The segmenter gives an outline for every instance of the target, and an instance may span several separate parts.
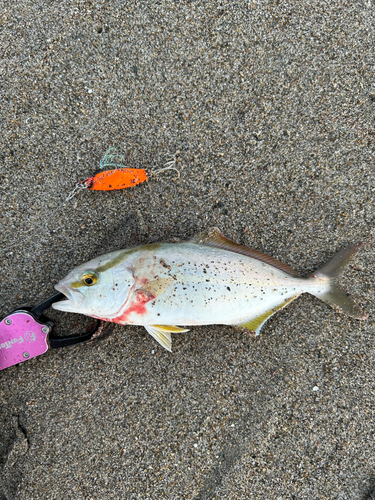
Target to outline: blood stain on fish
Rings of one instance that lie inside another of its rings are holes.
[[[126,310],[122,315],[115,318],[112,321],[116,323],[129,323],[128,319],[131,314],[134,313],[140,316],[145,315],[147,312],[146,308],[146,304],[150,301],[155,299],[155,295],[148,292],[139,291],[136,296],[135,301],[129,305],[129,306]]]

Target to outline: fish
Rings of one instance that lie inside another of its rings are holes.
[[[301,277],[294,269],[266,254],[234,242],[222,235],[217,227],[206,232],[200,233],[188,241],[180,243],[154,243],[112,252],[96,258],[75,268],[54,287],[67,298],[51,305],[57,310],[82,314],[106,321],[126,325],[140,325],[168,351],[172,349],[171,333],[190,331],[185,327],[196,325],[232,325],[246,328],[258,335],[268,319],[302,294],[309,293],[341,312],[359,320],[365,320],[368,316],[335,281],[363,244],[353,244],[335,254],[331,260],[307,278]]]

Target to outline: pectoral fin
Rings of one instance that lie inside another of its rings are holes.
[[[171,278],[158,278],[156,279],[151,281],[144,285],[140,288],[138,290],[148,293],[152,294],[155,298],[156,297],[160,295],[166,291],[170,285],[174,280]]]
[[[260,334],[260,330],[268,319],[279,310],[285,307],[289,303],[298,297],[298,295],[288,299],[281,304],[269,310],[257,317],[244,322],[238,325],[239,326],[247,328],[252,331],[253,331],[258,335]]]
[[[171,333],[186,332],[190,330],[181,328],[171,325],[163,326],[165,325],[151,325],[149,326],[145,326],[145,328],[151,336],[153,336],[155,340],[161,344],[164,348],[171,352]]]

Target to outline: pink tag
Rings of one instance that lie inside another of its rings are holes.
[[[46,352],[49,348],[47,340],[48,335],[51,329],[49,325],[40,323],[34,319],[32,315],[25,311],[16,311],[3,319],[0,324],[0,370],[27,360],[42,354]]]

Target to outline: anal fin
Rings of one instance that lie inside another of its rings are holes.
[[[260,334],[261,329],[268,319],[279,310],[285,307],[289,303],[297,298],[299,294],[295,296],[288,299],[279,305],[265,312],[257,317],[250,320],[242,323],[237,326],[239,326],[247,328],[252,331],[254,331],[256,335]]]
[[[166,349],[171,352],[172,348],[171,333],[186,332],[190,330],[171,325],[150,325],[144,327],[150,335],[161,345]]]

